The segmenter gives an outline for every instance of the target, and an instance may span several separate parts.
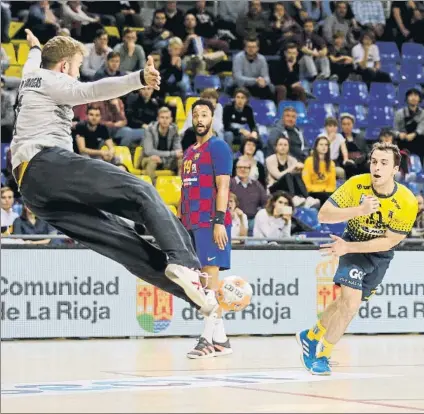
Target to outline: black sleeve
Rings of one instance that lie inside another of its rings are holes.
[[[110,138],[111,138],[109,132],[108,128],[104,125],[99,125],[98,128],[98,133],[99,137],[100,137],[105,141]]]
[[[85,122],[80,122],[76,125],[75,130],[75,135],[85,136],[86,132],[86,127]]]
[[[234,128],[231,127],[231,116],[233,112],[233,106],[232,104],[228,104],[224,107],[223,112],[223,120],[224,130],[226,131],[230,131],[236,134],[238,133],[238,129]]]
[[[257,131],[257,128],[256,123],[254,117],[254,113],[252,108],[250,105],[246,105],[246,108],[247,122],[251,131]]]
[[[263,185],[265,189],[267,188],[266,184],[266,180],[265,169],[263,164],[259,162],[257,162],[257,165],[259,174],[258,181]]]

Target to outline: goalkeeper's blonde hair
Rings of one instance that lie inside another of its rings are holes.
[[[42,50],[42,68],[49,69],[53,67],[58,63],[63,60],[69,60],[73,58],[78,53],[84,56],[86,52],[85,46],[80,42],[70,37],[66,36],[55,36],[47,42],[44,46]]]

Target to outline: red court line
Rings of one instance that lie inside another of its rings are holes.
[[[247,387],[229,386],[225,386],[225,388],[242,389],[250,391],[266,392],[270,393],[287,395],[308,397],[312,398],[325,399],[335,401],[354,403],[367,405],[378,406],[400,409],[407,409],[420,412],[424,412],[424,408],[415,407],[399,405],[368,401],[364,400],[359,400],[344,398],[334,397],[328,396],[303,393],[284,391],[264,389]]]

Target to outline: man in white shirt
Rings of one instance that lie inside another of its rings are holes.
[[[13,173],[27,206],[40,218],[65,234],[97,252],[121,264],[136,276],[194,305],[207,316],[218,307],[214,292],[205,292],[200,282],[199,273],[192,269],[200,269],[200,263],[194,251],[189,234],[180,222],[162,201],[158,193],[151,185],[108,163],[74,154],[71,132],[74,106],[99,101],[110,100],[147,86],[159,90],[160,80],[159,72],[154,68],[153,59],[149,56],[145,69],[125,76],[108,78],[84,84],[77,80],[84,53],[84,45],[69,37],[56,36],[45,44],[42,51],[38,39],[27,29],[27,39],[31,47],[28,59],[23,68],[23,75],[16,106],[16,124],[11,148]],[[154,238],[159,248],[143,239],[119,217],[123,217],[143,225]]]

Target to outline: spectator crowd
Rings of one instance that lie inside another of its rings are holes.
[[[14,104],[20,80],[13,68],[18,65],[26,27],[30,28],[43,44],[55,35],[72,36],[85,44],[87,51],[81,70],[81,82],[123,75],[142,69],[149,54],[162,77],[161,91],[144,88],[116,99],[75,107],[72,133],[75,151],[83,156],[100,159],[148,179],[155,185],[159,174],[179,175],[184,151],[195,142],[190,107],[199,96],[212,102],[215,108],[212,126],[216,136],[226,141],[235,153],[231,185],[230,208],[233,220],[232,235],[278,239],[311,230],[300,218],[299,210],[317,210],[346,178],[369,171],[368,155],[371,145],[377,140],[399,144],[403,155],[401,169],[397,179],[406,183],[416,194],[421,209],[412,236],[424,238],[424,227],[422,185],[424,181],[424,116],[422,86],[424,82],[424,1],[271,1],[250,0],[207,2],[72,1],[9,2],[1,0],[1,71],[1,124],[2,146],[11,142],[14,120]],[[14,202],[19,193],[10,171],[10,162],[2,165],[2,233],[29,234],[51,234],[53,229],[37,219],[29,209]],[[392,52],[392,62],[385,57],[389,46],[404,55],[405,45],[413,45],[419,58],[400,62]],[[20,28],[12,35],[10,29],[13,25]],[[377,109],[383,108],[383,123]],[[401,79],[396,79],[400,63]]]

